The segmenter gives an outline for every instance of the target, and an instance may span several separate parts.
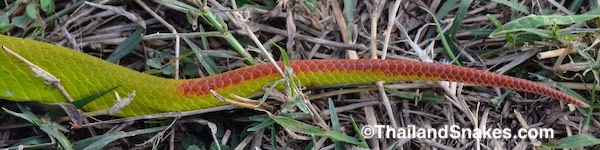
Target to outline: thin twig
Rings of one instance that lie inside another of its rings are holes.
[[[140,116],[124,118],[108,120],[109,121],[101,121],[83,125],[82,127],[97,126],[95,125],[106,124],[120,123],[122,122],[133,121],[145,119],[154,119],[158,118],[175,117],[181,117],[195,115],[208,113],[213,112],[229,110],[238,109],[239,107],[232,105],[226,105],[224,106],[220,106],[189,111],[179,112],[171,112],[155,114]]]
[[[22,62],[28,65],[34,74],[35,77],[41,77],[47,85],[52,85],[58,89],[69,102],[74,102],[74,100],[68,92],[64,87],[59,79],[55,76],[29,61],[18,54],[14,52],[8,48],[4,46],[2,46],[5,52],[20,60]]]
[[[249,21],[242,17],[242,15],[237,11],[229,11],[229,16],[232,21],[239,27],[246,31],[247,34],[253,41],[267,58],[271,64],[273,64],[277,71],[285,78],[285,74],[281,68],[277,65],[275,60],[273,59],[272,54],[268,52],[254,33],[248,24],[250,22]],[[224,9],[225,7],[215,0],[210,0],[210,4],[211,3],[219,8]]]
[[[180,49],[180,38],[178,33],[176,29],[170,24],[148,7],[143,1],[139,0],[135,0],[138,5],[142,6],[142,8],[156,19],[167,28],[175,35],[175,64],[174,62],[175,72],[174,70],[175,76],[174,74],[175,79],[179,79],[179,73],[180,65],[179,61]]]
[[[306,35],[296,34],[294,38],[298,40],[301,40],[317,44],[321,44],[322,45],[336,47],[342,49],[350,49],[365,50],[369,49],[363,44],[350,44],[332,41],[325,39],[307,36]],[[255,26],[261,31],[280,35],[284,36],[287,35],[286,31],[273,27],[266,25],[265,25],[258,23],[254,23],[254,27]]]

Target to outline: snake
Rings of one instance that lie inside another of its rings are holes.
[[[215,75],[194,79],[177,80],[145,74],[72,49],[34,40],[0,35],[0,45],[5,47],[59,79],[64,88],[73,99],[80,99],[114,87],[114,91],[122,96],[135,91],[136,95],[130,103],[113,116],[128,117],[170,112],[178,112],[205,109],[229,104],[211,95],[211,90],[227,98],[231,95],[247,97],[262,91],[264,87],[283,78],[274,64],[258,64],[240,68]],[[289,63],[295,80],[304,87],[314,87],[347,84],[372,83],[378,81],[389,83],[407,81],[445,81],[460,82],[532,93],[553,98],[585,108],[590,106],[587,103],[546,85],[532,81],[472,68],[440,63],[431,63],[407,60],[355,59],[322,59],[320,60],[290,60]],[[36,76],[25,62],[5,52],[0,52],[0,99],[19,102],[60,103],[68,102],[68,98],[58,89],[45,83],[45,80]],[[83,111],[95,111],[109,109],[117,100],[113,94],[106,94],[82,107]],[[280,61],[275,64],[282,68],[286,65]]]

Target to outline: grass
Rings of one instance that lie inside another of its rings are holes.
[[[17,105],[4,101],[0,105],[7,108],[0,116],[4,121],[0,125],[0,148],[15,148],[23,144],[27,148],[95,149],[99,148],[216,149],[281,149],[285,148],[338,149],[362,147],[387,149],[398,148],[410,149],[422,147],[444,149],[460,148],[539,149],[585,148],[600,149],[600,127],[596,86],[600,77],[598,70],[598,22],[600,10],[593,1],[574,0],[558,4],[526,0],[404,1],[396,6],[393,1],[382,4],[371,4],[367,1],[346,0],[326,5],[324,1],[214,1],[136,1],[91,5],[82,0],[77,2],[48,0],[26,1],[6,1],[0,15],[0,30],[3,34],[45,41],[77,49],[139,71],[158,76],[187,79],[217,74],[240,67],[275,60],[302,59],[345,59],[349,57],[433,61],[482,69],[531,80],[541,80],[589,103],[591,109],[575,108],[535,95],[494,88],[441,82],[436,84],[425,82],[397,83],[383,87],[359,86],[326,87],[305,89],[294,82],[293,71],[282,67],[281,72],[287,79],[266,88],[266,94],[258,96],[256,103],[274,106],[269,112],[241,109],[158,119],[119,119],[102,115],[98,119],[116,122],[90,126],[80,129],[68,129],[70,124],[60,119],[49,121],[47,113],[25,109],[41,107],[36,104]],[[555,130],[555,138],[511,139],[392,139],[369,140],[358,134],[362,125],[390,125],[392,120],[401,127],[411,125],[436,128],[445,125],[458,125],[465,128],[488,127],[512,128],[551,128]],[[271,87],[289,85],[287,89],[278,92]],[[392,7],[399,9],[396,16],[390,16]],[[550,54],[561,49],[569,51]]]

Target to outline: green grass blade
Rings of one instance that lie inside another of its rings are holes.
[[[341,127],[338,116],[336,111],[335,106],[331,98],[329,98],[328,100],[329,110],[330,108],[330,113],[331,123],[333,131],[337,132],[341,132]],[[340,150],[344,148],[342,143],[337,141],[335,141],[335,148],[336,150]]]
[[[569,149],[578,148],[595,145],[600,145],[600,139],[597,138],[592,135],[588,134],[579,134],[575,135],[563,138],[556,141],[550,142],[543,145],[544,146],[551,149]]]
[[[473,1],[474,0],[465,0],[461,1],[461,4],[456,14],[455,18],[452,23],[451,27],[449,31],[449,36],[450,38],[454,38],[457,31],[460,26],[460,25],[467,13],[470,6]]]
[[[10,110],[3,107],[2,109],[8,113],[12,115],[23,119],[37,126],[41,126],[42,124],[42,122],[40,118],[39,118],[31,112],[29,110],[25,109],[21,106],[17,104],[17,105],[19,108],[23,113],[18,113]]]
[[[458,2],[458,0],[446,0],[439,9],[436,14],[436,17],[442,19],[453,9]],[[431,38],[432,36],[435,32],[434,27],[429,27],[427,34],[424,36],[427,40],[427,38]]]
[[[200,52],[201,50],[196,44],[187,38],[183,38],[183,39],[188,46],[189,46],[196,56],[196,57],[202,66],[205,68],[209,75],[215,75],[220,73],[216,64],[213,60],[213,59],[208,56],[207,56]]]
[[[195,12],[201,12],[201,10],[196,7],[189,5],[185,3],[181,2],[177,0],[164,0],[163,2],[173,5]]]
[[[46,123],[42,122],[40,118],[38,118],[35,114],[19,105],[17,105],[18,107],[22,112],[23,113],[19,113],[3,108],[2,109],[10,114],[28,121],[38,127],[52,138],[56,139],[59,142],[63,149],[70,150],[72,149],[72,146],[70,142],[63,133],[64,132],[68,132],[69,130],[57,124],[52,123]]]
[[[513,33],[517,31],[524,31],[536,29],[538,27],[552,25],[564,25],[571,24],[579,22],[583,22],[600,17],[600,7],[593,10],[580,15],[563,16],[557,15],[547,15],[545,16],[531,15],[514,20],[507,23],[502,26],[502,28],[498,28],[488,37],[493,38],[505,37],[509,33]]]
[[[256,131],[269,127],[275,123],[275,121],[269,118],[269,119],[259,123],[259,124],[256,125],[252,127],[247,129],[246,131]]]
[[[355,18],[355,14],[356,4],[357,4],[356,0],[343,0],[344,5],[343,6],[344,11],[343,12],[347,28],[347,36],[349,36],[348,39],[352,39],[353,35],[353,29]]]
[[[436,14],[435,16],[438,18],[444,18],[448,13],[449,12],[454,8],[455,4],[459,3],[458,2],[458,0],[448,0],[444,2],[437,13]]]
[[[118,46],[115,50],[106,60],[115,63],[123,57],[132,52],[137,45],[142,41],[143,33],[145,29],[140,27],[133,32],[132,35],[120,44]]]
[[[71,104],[77,108],[81,108],[91,102],[107,94],[115,89],[119,87],[120,86],[117,86],[110,88],[91,95],[83,98],[81,99],[76,100]],[[65,116],[66,115],[65,110],[61,109],[56,109],[56,110],[49,112],[45,116],[53,119]]]
[[[223,37],[238,54],[244,59],[246,64],[251,65],[253,64],[253,58],[248,51],[247,52],[244,48],[232,34],[227,30],[227,24],[219,16],[215,15],[211,12],[210,8],[206,6],[200,9],[178,1],[176,0],[166,0],[162,2],[173,5],[169,7],[178,7],[181,9],[185,9],[198,14],[202,16],[208,22],[209,22],[212,27],[223,34]]]
[[[224,37],[226,41],[230,44],[232,48],[238,52],[245,60],[246,64],[252,65],[253,63],[253,58],[248,51],[246,51],[243,47],[238,41],[228,30],[226,26],[227,24],[223,22],[223,20],[219,18],[212,13],[208,7],[204,7],[201,11],[203,15],[203,16],[215,29],[224,34]]]
[[[72,103],[75,107],[80,108],[86,105],[94,100],[95,100],[105,95],[119,87],[120,86],[116,86],[99,92],[83,98],[75,101]]]
[[[91,0],[81,0],[74,3],[65,8],[50,16],[45,18],[43,21],[45,24],[49,24],[53,21],[54,21],[59,18],[59,17],[64,16],[74,11],[78,8],[85,2]]]
[[[276,143],[277,139],[276,130],[274,125],[271,126],[270,134],[271,136],[270,135],[271,141],[271,148],[274,150],[278,149],[277,148],[277,141]]]
[[[287,129],[291,130],[292,131],[310,135],[318,136],[327,137],[331,139],[348,143],[358,145],[362,143],[356,138],[340,133],[341,132],[330,131],[314,126],[295,120],[286,117],[278,116],[271,118],[280,125]]]
[[[457,56],[454,53],[455,50],[456,52],[456,48],[454,45],[444,33],[441,27],[441,25],[439,21],[431,11],[426,8],[422,7],[420,8],[424,10],[432,16],[435,23],[436,28],[442,42],[443,47],[447,55],[449,55],[452,60],[456,65],[461,66],[460,61],[457,60]]]
[[[499,0],[491,0],[494,2],[505,5],[506,6],[510,7],[510,8],[526,14],[531,14],[530,9],[531,8],[526,7],[526,6],[516,2],[516,1]]]
[[[583,0],[572,0],[570,6],[569,4],[569,8],[568,8],[571,12],[575,13],[578,12],[583,2]]]
[[[160,126],[162,127],[158,127],[143,129],[127,132],[122,131],[103,134],[103,135],[96,136],[81,140],[78,141],[73,143],[75,149],[88,150],[101,149],[110,143],[116,140],[123,138],[130,137],[142,134],[145,134],[157,132],[161,131],[167,128],[167,126]]]
[[[10,25],[9,21],[10,23],[9,17],[15,12],[18,7],[22,2],[22,0],[16,0],[18,1],[14,2],[12,7],[5,13],[1,16],[0,17],[0,31],[1,31],[9,27]]]
[[[361,142],[360,146],[367,148],[369,147],[364,138],[360,129],[356,123],[353,116],[350,116],[351,122],[352,122],[352,126],[356,134],[357,132],[358,138]]]
[[[486,14],[486,16],[494,26],[498,29],[502,28],[502,23],[493,16],[489,14]]]
[[[63,149],[68,150],[72,150],[73,148],[73,146],[69,140],[63,133],[64,132],[60,132],[59,129],[63,130],[63,131],[68,129],[64,129],[64,127],[54,124],[55,125],[49,124],[42,124],[44,125],[40,126],[40,129],[59,142]]]

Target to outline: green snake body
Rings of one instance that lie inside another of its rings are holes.
[[[4,36],[0,36],[0,44],[8,48],[57,77],[72,96],[76,99],[88,96],[113,87],[120,86],[114,90],[124,96],[135,90],[137,94],[134,99],[141,100],[155,99],[157,101],[138,103],[129,106],[117,115],[122,116],[131,116],[127,114],[146,114],[157,112],[157,110],[147,110],[150,108],[161,108],[156,106],[166,106],[173,95],[166,93],[175,91],[175,80],[146,75],[140,73],[133,70],[110,63],[98,58],[66,48],[45,43]],[[67,102],[66,98],[57,88],[46,84],[42,78],[35,77],[33,72],[27,65],[16,58],[4,52],[0,52],[0,59],[2,62],[0,69],[1,80],[0,85],[0,98],[16,101],[57,102]],[[115,104],[115,98],[114,94],[108,94],[85,106],[84,110],[99,110],[106,109]]]

